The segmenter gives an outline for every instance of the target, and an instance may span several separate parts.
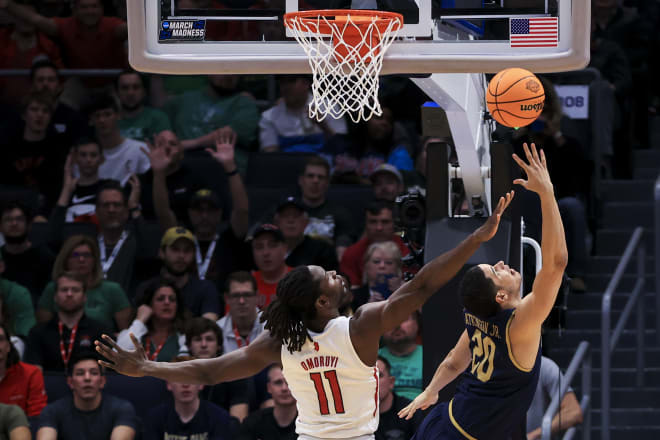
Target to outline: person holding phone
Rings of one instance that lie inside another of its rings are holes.
[[[356,311],[358,307],[367,302],[373,302],[385,300],[402,284],[402,257],[401,252],[397,244],[391,241],[373,243],[368,247],[364,257],[363,276],[363,281],[362,286],[353,290],[353,296],[352,307]]]

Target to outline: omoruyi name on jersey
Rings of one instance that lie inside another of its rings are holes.
[[[170,40],[183,41],[193,41],[204,40],[205,36],[205,30],[206,20],[163,20],[161,23],[161,28],[159,34],[159,41],[166,41]]]

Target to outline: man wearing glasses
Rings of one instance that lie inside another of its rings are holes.
[[[223,352],[227,353],[248,345],[263,331],[265,325],[258,320],[260,313],[257,307],[257,285],[255,280],[248,271],[231,272],[227,280],[224,298],[229,310],[226,315],[217,321],[223,335]]]

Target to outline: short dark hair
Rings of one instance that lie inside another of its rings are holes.
[[[44,68],[49,68],[55,71],[59,80],[59,69],[51,60],[47,58],[43,58],[33,63],[30,69],[30,80],[33,81],[37,71]]]
[[[55,102],[51,94],[47,92],[43,91],[33,91],[24,96],[21,102],[21,112],[25,113],[30,104],[35,103],[41,104],[47,108],[52,115],[55,107]]]
[[[72,147],[72,150],[78,151],[79,147],[86,145],[96,145],[100,153],[102,153],[102,148],[98,142],[94,139],[88,136],[81,136],[75,141]]]
[[[268,366],[266,372],[266,376],[267,382],[270,382],[270,379],[269,375],[270,371],[274,368],[278,368],[281,370],[283,370],[283,366],[281,363],[275,362]]]
[[[17,350],[12,344],[11,339],[12,333],[10,329],[9,323],[5,321],[0,324],[0,328],[4,331],[5,336],[10,347],[9,352],[7,356],[6,363],[6,369],[16,364],[20,361],[20,356]],[[3,303],[3,310],[6,308]]]
[[[222,331],[215,321],[202,317],[197,317],[187,320],[185,331],[186,344],[190,349],[191,342],[194,337],[199,336],[211,330],[216,335],[219,351],[222,352],[223,339],[223,335]]]
[[[330,173],[330,166],[327,160],[320,156],[316,155],[308,157],[305,161],[304,166],[301,174],[305,174],[307,167],[312,166],[316,166],[323,167],[326,171],[329,177]]]
[[[487,319],[493,316],[499,312],[500,308],[495,299],[497,288],[492,279],[486,277],[483,270],[478,266],[474,266],[465,273],[459,285],[459,292],[461,303],[465,309],[476,316],[481,319]]]
[[[393,202],[385,200],[372,200],[367,206],[365,210],[365,217],[367,213],[373,215],[378,215],[382,210],[386,209],[393,213],[394,211],[394,206]]]
[[[113,190],[117,191],[121,193],[125,205],[128,203],[127,198],[124,192],[124,189],[119,182],[119,181],[111,179],[103,183],[98,189],[96,193],[96,204],[98,205],[100,202],[100,198],[101,194],[105,191]]]
[[[12,210],[17,209],[21,210],[26,218],[26,222],[29,224],[31,222],[33,215],[32,210],[24,203],[20,200],[16,199],[12,199],[3,204],[0,208],[0,218],[7,212]]]
[[[140,80],[142,87],[146,89],[146,81],[143,75],[139,72],[135,70],[131,69],[126,69],[119,73],[116,78],[115,83],[115,87],[118,88],[119,86],[119,81],[122,76],[129,75],[137,75]]]
[[[87,281],[85,277],[81,275],[76,272],[70,271],[66,271],[62,273],[54,280],[55,284],[55,290],[59,289],[59,281],[61,278],[65,278],[81,283],[83,288],[83,292],[87,292]]]
[[[239,283],[243,283],[250,282],[253,288],[256,292],[258,288],[255,278],[251,274],[250,272],[244,271],[237,271],[229,274],[226,280],[225,284],[225,288],[224,292],[228,293],[230,289],[230,284],[233,282]]]
[[[87,114],[90,116],[96,112],[102,110],[111,109],[118,113],[119,109],[117,102],[113,96],[108,93],[98,93],[93,96],[89,105],[87,108]]]
[[[391,363],[384,357],[380,355],[378,355],[376,360],[380,360],[385,366],[386,371],[387,370],[388,375],[391,375]]]
[[[174,291],[176,299],[177,306],[174,325],[177,331],[182,330],[188,314],[185,305],[181,291],[172,281],[162,278],[160,276],[147,281],[144,286],[139,297],[136,301],[136,306],[138,307],[142,305],[150,305],[157,291],[163,287],[169,287]],[[148,326],[152,325],[150,321]]]
[[[67,376],[72,376],[76,365],[82,361],[91,360],[95,362],[99,369],[101,375],[105,375],[105,370],[99,363],[98,365],[99,356],[96,352],[91,349],[84,349],[77,352],[74,352],[72,357],[71,357],[66,365],[66,370]]]

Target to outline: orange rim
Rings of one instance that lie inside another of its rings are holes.
[[[403,25],[403,17],[400,13],[374,10],[349,10],[335,9],[333,10],[315,10],[290,12],[284,15],[284,23],[286,27],[294,28],[296,19],[305,24],[312,24],[318,27],[318,34],[328,34],[332,33],[332,26],[328,23],[340,23],[346,20],[346,17],[353,16],[352,23],[359,28],[365,28],[373,24],[375,24],[381,32],[385,32],[392,22],[396,22],[391,30],[399,30]],[[365,20],[355,19],[357,17],[362,17],[366,18]],[[323,20],[318,19],[323,16]]]

